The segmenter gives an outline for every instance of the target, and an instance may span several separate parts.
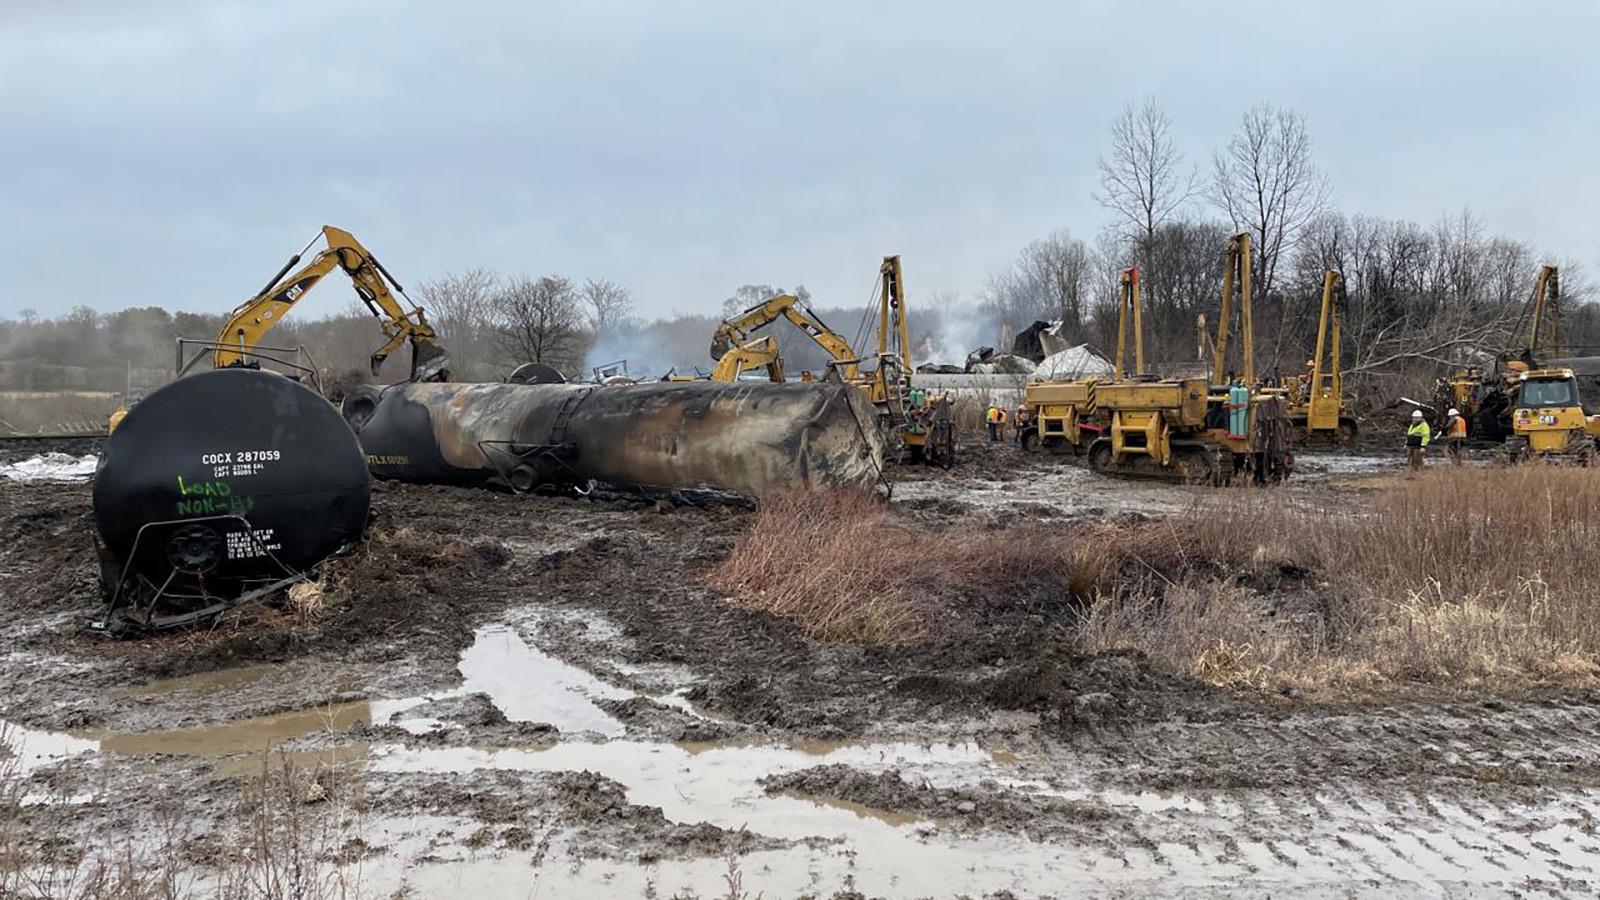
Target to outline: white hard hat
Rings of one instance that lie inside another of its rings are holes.
[[[1449,409],[1447,414],[1451,416],[1459,416],[1459,411],[1453,407]]]
[[[1420,419],[1424,416],[1421,410],[1414,410],[1411,415],[1412,418]]]

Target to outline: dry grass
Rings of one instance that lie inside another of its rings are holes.
[[[768,501],[710,580],[739,604],[784,617],[821,639],[889,644],[959,638],[952,623],[983,609],[1036,613],[1063,627],[1084,651],[1136,648],[1165,666],[1218,684],[1266,689],[1379,690],[1398,684],[1577,684],[1600,680],[1600,632],[1590,562],[1600,542],[1600,471],[1532,466],[1513,469],[1433,469],[1414,479],[1394,479],[1371,496],[1328,506],[1303,503],[1283,491],[1221,490],[1186,515],[1133,525],[926,529],[857,494],[790,494]]]
[[[30,788],[37,790],[9,751],[10,736],[0,731],[0,898],[23,900],[352,900],[366,893],[361,882],[361,844],[352,811],[353,787],[340,778],[338,765],[308,767],[296,763],[288,753],[264,752],[260,777],[243,779],[238,800],[224,828],[202,831],[179,800],[153,798],[145,821],[122,836],[80,838],[59,820],[41,834],[38,823],[30,823],[27,804],[39,800],[94,813],[100,803],[76,804],[61,796],[29,797]]]
[[[1154,576],[1149,561],[1170,562],[1175,541],[1171,529],[1160,526],[1142,529],[1109,526],[1096,530],[1096,539],[1042,527],[1001,529],[965,527],[933,532],[898,518],[870,494],[854,491],[820,492],[795,491],[768,498],[727,559],[710,573],[710,584],[729,593],[731,601],[793,621],[812,636],[828,640],[885,644],[911,644],[928,638],[935,622],[987,607],[1044,608],[1054,614],[1072,616],[1114,579],[1140,582]]]
[[[1155,596],[1135,591],[1112,591],[1099,599],[1082,634],[1091,648],[1135,647],[1168,664],[1216,682],[1323,688],[1372,688],[1387,683],[1586,682],[1600,675],[1600,631],[1588,562],[1600,541],[1600,473],[1580,469],[1524,467],[1512,469],[1434,469],[1415,479],[1394,481],[1354,512],[1295,505],[1277,494],[1229,492],[1177,523],[1191,532],[1190,545],[1226,577],[1180,577],[1179,589]]]

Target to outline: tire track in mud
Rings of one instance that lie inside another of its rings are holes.
[[[1203,724],[1165,723],[1132,730],[1075,735],[1064,748],[1023,758],[1021,772],[1051,784],[1046,793],[1075,799],[1100,798],[1131,816],[1119,825],[1125,847],[1113,848],[1093,870],[1098,888],[1138,887],[1147,894],[1173,896],[1215,888],[1236,877],[1248,877],[1251,887],[1311,895],[1384,885],[1402,896],[1535,890],[1549,896],[1593,896],[1600,879],[1600,769],[1594,752],[1600,709],[1587,701],[1579,706],[1508,705],[1395,707],[1370,712],[1300,713],[1280,719],[1246,718]],[[1135,847],[1141,849],[1138,873],[1115,871]]]

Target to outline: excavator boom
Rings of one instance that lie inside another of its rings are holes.
[[[378,261],[351,233],[330,225],[320,231],[328,246],[302,268],[287,275],[304,253],[296,254],[263,290],[234,310],[219,336],[212,356],[215,368],[244,365],[259,342],[312,287],[337,266],[347,274],[364,304],[380,321],[386,340],[371,356],[371,371],[376,378],[386,358],[406,340],[412,343],[413,357],[410,378],[414,381],[442,381],[448,378],[449,357],[426,319],[424,311],[413,305],[408,311],[395,296],[395,291],[403,295],[403,289]]]
[[[711,357],[717,361],[736,348],[742,346],[752,332],[782,318],[787,319],[820,346],[833,360],[840,361],[840,374],[846,382],[854,382],[858,376],[858,360],[856,352],[847,341],[829,328],[794,295],[783,294],[771,298],[723,322],[714,333],[711,345]]]

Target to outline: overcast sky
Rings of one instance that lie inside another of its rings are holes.
[[[865,304],[882,254],[901,252],[911,297],[942,289],[971,295],[1026,242],[1062,227],[1090,239],[1108,220],[1091,197],[1110,122],[1124,103],[1154,95],[1167,109],[1188,159],[1206,165],[1252,103],[1284,105],[1304,114],[1342,210],[1430,221],[1468,204],[1491,228],[1591,265],[1600,264],[1599,67],[1600,5],[1593,2],[1002,2],[678,3],[281,0],[270,3],[0,1],[0,315],[151,304],[219,313],[251,294],[325,222],[353,230],[406,285],[467,267],[612,278],[631,287],[643,315],[712,310],[741,283],[807,284],[819,305]],[[344,285],[326,281],[297,314],[337,312],[351,295]]]

